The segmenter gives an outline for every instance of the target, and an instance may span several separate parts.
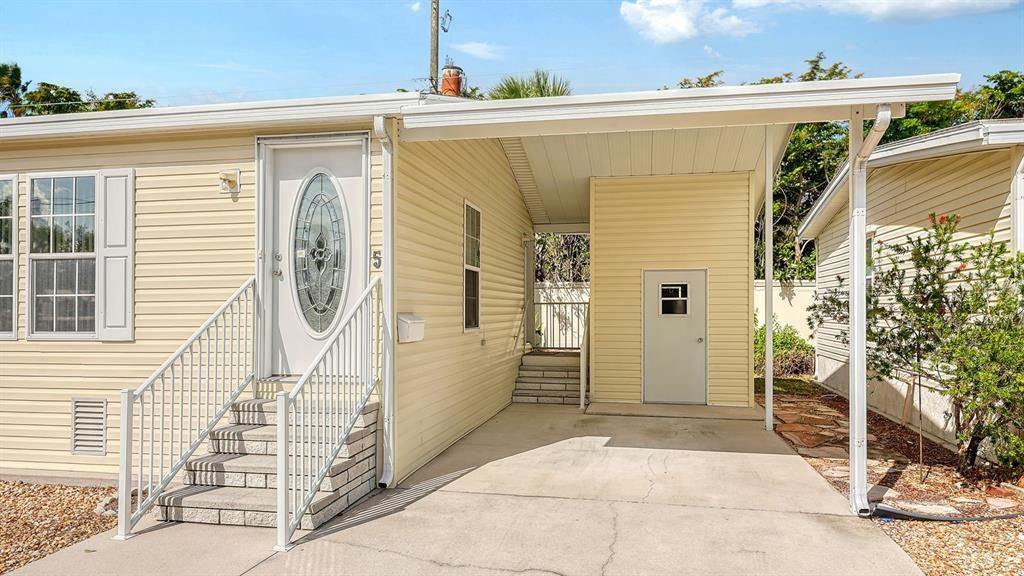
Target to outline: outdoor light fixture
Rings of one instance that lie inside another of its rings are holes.
[[[237,194],[239,191],[240,169],[235,169],[233,170],[224,170],[219,172],[219,188],[221,193],[230,194]]]

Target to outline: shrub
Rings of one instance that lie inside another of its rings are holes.
[[[815,353],[814,347],[801,337],[794,327],[775,323],[773,333],[774,375],[809,375],[814,373]],[[759,375],[764,373],[765,359],[765,343],[766,327],[763,325],[756,328],[754,344],[754,372]]]
[[[867,295],[867,366],[881,376],[911,383],[920,378],[928,381],[950,400],[949,418],[958,441],[959,468],[964,472],[975,464],[980,447],[988,440],[997,459],[1012,468],[1024,466],[1024,442],[1020,434],[1024,427],[1024,254],[1011,255],[1006,242],[996,242],[992,233],[980,244],[971,244],[955,239],[960,217],[954,215],[932,216],[928,230],[901,243],[877,244],[887,266],[875,274]],[[848,291],[839,277],[840,286],[818,294],[810,311],[812,327],[828,320],[846,326],[849,318]],[[849,336],[843,330],[837,337],[846,342]]]

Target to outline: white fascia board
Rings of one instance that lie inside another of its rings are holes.
[[[936,158],[977,151],[989,148],[998,148],[1024,144],[1024,119],[986,120],[972,122],[895,142],[878,147],[869,159],[869,168],[873,169],[902,163]],[[842,193],[846,190],[846,181],[849,166],[844,162],[798,229],[798,237],[807,240],[816,238],[839,209],[845,197]]]
[[[99,136],[182,130],[202,130],[295,125],[328,121],[371,121],[375,115],[398,114],[404,106],[413,106],[434,102],[450,102],[450,98],[423,97],[417,93],[389,93],[389,94],[301,99],[192,106],[169,107],[59,115],[31,116],[0,120],[0,142],[65,137]]]
[[[847,119],[851,106],[871,108],[878,105],[953,99],[960,76],[955,74],[753,85],[527,99],[461,102],[456,104],[440,104],[403,110],[403,140],[413,140],[527,136],[621,130],[662,129],[687,127],[774,124]]]

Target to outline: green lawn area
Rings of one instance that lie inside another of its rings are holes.
[[[820,391],[820,387],[814,382],[812,377],[786,376],[776,376],[774,379],[774,391],[778,394],[785,394],[807,396],[817,395]],[[764,377],[755,377],[755,394],[764,394]]]

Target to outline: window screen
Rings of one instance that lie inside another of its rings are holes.
[[[469,329],[480,327],[480,277],[481,255],[481,215],[480,211],[466,202],[464,213],[464,327]]]

